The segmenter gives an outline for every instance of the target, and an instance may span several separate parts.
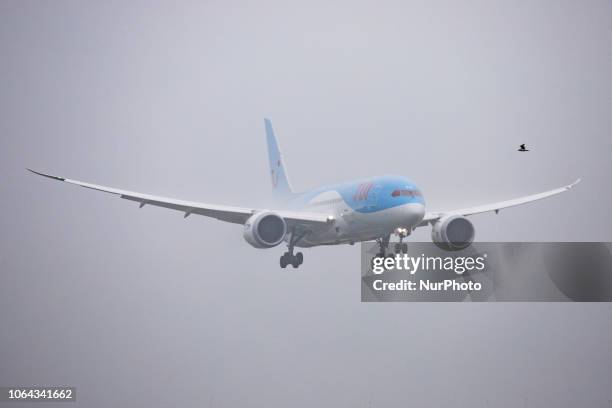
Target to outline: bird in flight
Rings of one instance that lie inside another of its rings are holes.
[[[521,152],[526,152],[530,150],[528,149],[527,149],[525,144],[521,144],[519,149],[517,150]]]

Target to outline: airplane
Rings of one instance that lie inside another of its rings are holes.
[[[577,184],[580,180],[559,188],[510,200],[461,209],[427,212],[423,195],[417,186],[405,177],[395,176],[374,177],[327,186],[296,194],[291,187],[282,155],[269,119],[264,119],[271,179],[274,196],[281,205],[277,208],[248,208],[188,201],[134,192],[51,175],[29,169],[32,173],[52,179],[116,195],[124,199],[138,203],[140,208],[146,205],[162,207],[182,212],[186,218],[193,214],[215,218],[222,221],[243,225],[243,238],[255,248],[271,248],[286,242],[287,250],[280,258],[280,267],[285,268],[289,265],[296,269],[304,262],[302,252],[293,253],[296,247],[305,248],[324,245],[353,244],[357,242],[376,241],[379,247],[378,257],[390,256],[387,252],[392,234],[399,237],[399,243],[395,244],[396,252],[407,252],[407,244],[402,240],[418,227],[431,226],[431,240],[440,248],[451,251],[467,248],[474,240],[475,228],[466,216],[500,210],[553,196],[567,191]]]

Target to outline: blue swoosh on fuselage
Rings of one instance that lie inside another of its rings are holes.
[[[421,196],[417,186],[406,178],[398,176],[384,176],[360,180],[334,185],[319,188],[300,194],[291,201],[291,207],[303,207],[314,198],[319,195],[329,191],[334,191],[338,192],[346,204],[355,211],[362,213],[370,213],[380,211],[410,203],[426,204],[422,195]],[[413,196],[392,196],[393,191],[398,190],[411,190],[419,192],[419,195]]]

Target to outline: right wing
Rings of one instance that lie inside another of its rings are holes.
[[[55,180],[77,185],[83,187],[108,193],[121,196],[120,198],[140,203],[141,208],[146,205],[156,206],[176,210],[184,213],[184,217],[195,214],[211,217],[223,221],[232,223],[243,224],[255,213],[268,210],[201,203],[162,197],[118,189],[65,178],[42,173],[27,168],[32,173]],[[326,214],[296,211],[280,210],[271,210],[285,219],[289,227],[296,225],[313,226],[330,224],[334,222],[334,216]]]

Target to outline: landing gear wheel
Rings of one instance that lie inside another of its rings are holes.
[[[294,267],[292,268],[296,268],[300,265],[299,260],[297,256],[292,256],[291,259],[291,265]]]
[[[280,267],[284,269],[289,263],[289,253],[287,252],[280,257]]]
[[[395,252],[398,253],[408,253],[408,245],[409,244],[400,242],[395,244]]]
[[[295,268],[299,267],[303,262],[304,258],[302,253],[300,252],[294,255],[289,252],[285,252],[280,258],[280,259],[279,263],[281,268],[285,268],[289,265],[291,265]]]

